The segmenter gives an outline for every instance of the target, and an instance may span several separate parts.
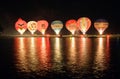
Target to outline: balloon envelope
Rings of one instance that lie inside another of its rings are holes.
[[[19,18],[15,24],[15,29],[21,34],[23,34],[27,29],[27,25],[26,21],[25,21],[20,18]]]
[[[67,21],[66,23],[66,27],[73,35],[77,29],[77,21],[75,19],[71,19]]]
[[[51,23],[51,27],[54,31],[56,34],[60,34],[59,33],[63,27],[63,25],[62,21],[58,20],[56,20]]]
[[[86,17],[82,17],[77,20],[77,25],[82,33],[85,34],[87,33],[85,32],[87,32],[91,25],[91,20],[88,18]]]
[[[30,34],[34,34],[34,33],[37,29],[37,22],[35,21],[29,21],[27,24],[27,26],[28,30],[32,33]]]
[[[103,34],[103,33],[108,27],[109,23],[104,19],[99,19],[94,22],[94,26],[99,33],[99,34]]]
[[[45,34],[45,32],[48,27],[48,22],[45,20],[41,20],[37,22],[37,29],[43,34]]]

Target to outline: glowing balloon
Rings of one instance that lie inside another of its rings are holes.
[[[37,22],[35,21],[29,21],[27,24],[27,26],[28,30],[32,33],[30,34],[34,34],[34,33],[37,29]]]
[[[94,26],[99,33],[100,35],[104,33],[103,32],[107,29],[109,24],[106,20],[102,19],[99,19],[94,22]]]
[[[37,22],[37,29],[43,34],[45,34],[45,32],[48,27],[48,22],[45,20],[41,20]]]
[[[86,17],[82,17],[77,20],[77,25],[82,33],[85,34],[87,33],[85,32],[87,32],[91,25],[91,20],[88,18]]]
[[[20,18],[19,18],[15,24],[15,29],[21,34],[23,34],[27,29],[27,25],[26,21],[25,21]]]
[[[77,29],[77,21],[73,19],[71,19],[67,21],[66,23],[66,27],[73,35]]]
[[[62,21],[58,20],[56,20],[51,23],[51,27],[54,31],[56,34],[60,34],[59,33],[63,27],[63,25]]]

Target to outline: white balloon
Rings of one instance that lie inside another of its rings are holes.
[[[29,21],[27,24],[27,26],[28,30],[32,33],[30,34],[34,34],[34,33],[37,29],[37,22],[35,21]]]

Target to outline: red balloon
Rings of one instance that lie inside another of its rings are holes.
[[[67,21],[66,23],[66,27],[73,35],[77,29],[77,21],[75,19],[71,19]]]
[[[45,20],[41,20],[37,22],[37,29],[43,34],[45,34],[45,32],[48,27],[48,22]]]
[[[85,17],[82,17],[77,20],[77,25],[82,33],[85,34],[87,32],[91,25],[91,20],[89,18]]]
[[[27,29],[27,25],[26,21],[25,21],[20,18],[19,18],[15,24],[15,29],[21,34],[23,34]]]

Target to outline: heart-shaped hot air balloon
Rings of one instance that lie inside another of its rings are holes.
[[[77,25],[82,33],[85,34],[86,34],[86,33],[90,27],[91,25],[91,20],[87,17],[82,17],[77,20]]]
[[[48,27],[48,22],[45,20],[41,20],[37,22],[37,29],[44,35],[46,30]]]
[[[104,19],[99,19],[94,22],[94,26],[99,33],[100,35],[104,33],[103,32],[108,28],[109,23]]]
[[[26,21],[25,21],[20,18],[19,18],[15,24],[15,29],[22,35],[27,29],[27,25]]]
[[[58,20],[56,20],[51,23],[51,27],[57,35],[58,35],[62,28],[63,28],[63,24],[62,21]]]
[[[73,35],[77,29],[77,21],[75,19],[71,19],[67,21],[66,23],[66,27]]]
[[[36,33],[37,27],[37,22],[35,21],[29,21],[27,24],[27,26],[28,30],[32,33],[30,34],[34,34],[35,31]]]

